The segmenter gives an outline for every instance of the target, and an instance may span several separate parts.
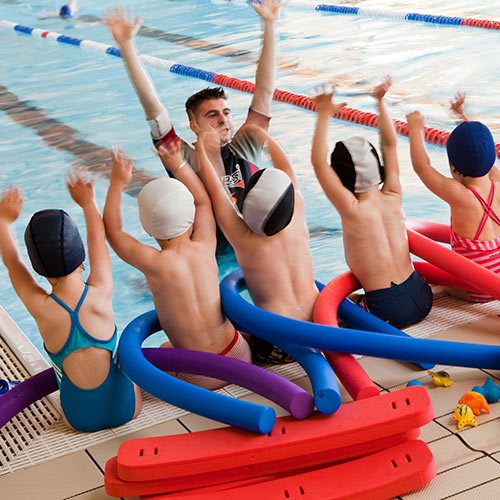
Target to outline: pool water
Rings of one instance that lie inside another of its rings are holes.
[[[82,212],[71,199],[65,187],[65,172],[76,164],[95,172],[95,189],[99,208],[103,206],[108,185],[106,163],[112,145],[123,147],[135,162],[135,167],[147,177],[165,176],[163,167],[152,151],[148,126],[120,59],[103,53],[22,34],[0,27],[0,158],[0,190],[14,183],[26,193],[23,211],[13,229],[22,253],[27,258],[22,233],[33,212],[46,208],[62,208],[68,211],[85,234]],[[277,88],[311,96],[316,86],[333,78],[338,82],[338,99],[347,101],[350,107],[374,113],[374,100],[366,93],[388,73],[393,77],[394,86],[387,99],[393,118],[404,120],[405,113],[419,108],[425,115],[428,126],[451,131],[455,120],[448,110],[448,101],[458,91],[468,92],[466,112],[487,124],[500,141],[500,70],[494,62],[500,59],[498,31],[452,26],[441,26],[390,19],[322,14],[306,9],[285,7],[278,25],[280,62],[276,82]],[[252,8],[240,2],[197,0],[137,0],[133,9],[153,35],[136,37],[140,52],[213,72],[253,81],[260,42],[260,22]],[[297,172],[306,201],[316,279],[326,282],[347,268],[344,260],[340,219],[315,180],[309,158],[315,114],[277,101],[272,108],[271,134],[284,146]],[[61,3],[0,0],[0,19],[112,45],[112,38],[107,28],[96,21],[114,1],[81,0],[80,16],[67,21],[47,14],[58,11]],[[120,331],[136,315],[153,308],[151,296],[141,273],[121,261],[111,251],[115,288],[114,302],[116,322]],[[425,189],[411,168],[407,138],[399,138],[399,153],[405,212],[408,217],[448,222],[448,207]],[[184,101],[193,93],[206,86],[207,82],[147,67],[180,135],[188,141],[194,140],[184,112]],[[467,0],[450,3],[427,0],[414,4],[383,1],[348,2],[352,5],[372,8],[499,20],[500,0],[481,4]],[[39,348],[43,346],[34,322],[12,289],[5,267],[0,265],[0,303]],[[155,244],[141,229],[134,192],[123,197],[124,228],[145,243]],[[377,130],[332,119],[329,134],[329,142],[360,134],[377,144]],[[250,100],[248,94],[227,90],[236,128],[244,121]],[[428,145],[428,151],[434,166],[447,173],[447,163],[444,148]],[[234,256],[228,253],[219,260],[221,277],[236,268]],[[42,286],[47,286],[42,278],[37,278]]]

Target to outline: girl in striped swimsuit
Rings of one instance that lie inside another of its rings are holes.
[[[500,211],[500,173],[494,165],[496,158],[496,148],[491,132],[484,124],[476,121],[468,121],[463,112],[464,95],[459,94],[451,104],[451,109],[457,113],[463,121],[451,133],[447,143],[447,150],[452,178],[446,177],[433,168],[426,153],[423,140],[424,120],[418,111],[407,115],[409,131],[411,158],[414,170],[427,187],[434,193],[450,205],[451,217],[451,226],[450,243],[454,251],[500,275],[500,219],[497,215]],[[465,300],[476,302],[486,302],[494,299],[490,296],[477,292],[456,289],[447,289],[450,294]]]

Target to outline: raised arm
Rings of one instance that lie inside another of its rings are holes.
[[[19,297],[25,305],[31,314],[36,308],[36,300],[41,300],[47,296],[43,289],[38,285],[30,272],[20,257],[19,252],[11,231],[11,225],[19,216],[23,204],[21,193],[18,188],[12,188],[6,192],[0,201],[0,253],[4,264],[8,271],[10,279],[14,289]]]
[[[140,61],[135,45],[134,38],[142,22],[142,18],[139,17],[134,21],[129,20],[129,14],[123,7],[115,7],[117,8],[108,9],[103,22],[109,27],[113,36],[119,47],[122,58],[124,62],[131,82],[140,101],[148,121],[155,120],[164,111],[166,111],[159,98],[153,83],[149,75]]]
[[[388,112],[384,99],[386,93],[390,87],[392,82],[390,77],[386,77],[382,83],[374,88],[372,93],[377,103],[379,115],[379,124],[380,140],[382,155],[382,159],[385,171],[385,179],[382,190],[386,192],[401,194],[401,186],[399,176],[399,168],[397,156],[397,140],[393,122]]]
[[[155,249],[143,244],[122,229],[122,218],[121,203],[123,190],[130,181],[132,173],[132,161],[125,157],[120,150],[114,150],[112,171],[105,205],[103,213],[103,219],[107,238],[111,246],[115,252],[122,260],[139,269],[143,270],[151,258]]]
[[[317,178],[324,192],[333,205],[340,211],[341,211],[352,205],[356,200],[355,195],[345,188],[337,175],[327,160],[328,155],[327,136],[330,117],[337,113],[347,103],[334,104],[332,100],[333,96],[333,91],[316,96],[315,101],[317,116],[311,151],[311,161]]]
[[[276,57],[276,43],[275,22],[279,18],[280,4],[278,0],[264,0],[260,3],[252,3],[253,7],[257,13],[261,18],[263,25],[262,48],[256,71],[255,84],[255,89],[250,108],[267,117],[270,116],[271,103],[275,87]],[[250,115],[247,121],[252,122],[258,118],[254,115]]]
[[[213,240],[214,244],[216,243],[216,226],[210,198],[206,190],[201,181],[184,158],[182,152],[182,143],[179,139],[167,145],[161,145],[158,151],[164,165],[174,174],[175,178],[184,184],[193,196],[196,210],[194,218],[192,239],[198,239]]]
[[[112,274],[110,257],[106,244],[104,225],[96,204],[93,186],[91,180],[85,180],[77,170],[74,170],[69,173],[67,181],[67,187],[73,200],[82,208],[86,223],[87,237],[87,245],[90,271],[87,282],[90,286],[98,286],[101,288],[106,288],[109,293],[112,293]]]
[[[428,189],[442,199],[448,203],[456,199],[460,199],[462,194],[461,185],[450,178],[443,175],[431,166],[430,160],[426,152],[424,142],[424,131],[425,129],[423,116],[418,111],[414,111],[406,116],[409,130],[410,152],[413,169]]]
[[[198,137],[198,141],[195,145],[200,168],[199,174],[210,197],[217,222],[228,240],[232,245],[249,230],[241,217],[238,213],[228,190],[222,183],[216,171],[217,168],[221,168],[220,143],[217,132],[212,129],[201,131]]]

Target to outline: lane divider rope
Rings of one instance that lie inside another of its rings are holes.
[[[389,10],[377,9],[330,4],[316,4],[312,2],[296,0],[288,0],[285,6],[303,9],[313,10],[330,14],[339,14],[356,15],[366,17],[374,17],[398,19],[405,21],[413,21],[443,25],[448,25],[463,26],[495,30],[500,30],[500,21],[496,21],[485,19],[479,19],[411,12],[401,12]],[[255,2],[255,0],[225,0],[226,2],[250,4]]]
[[[140,59],[144,64],[184,76],[205,80],[217,85],[249,93],[253,93],[256,85],[251,82],[189,66],[147,55],[139,55]],[[22,33],[71,45],[83,47],[118,57],[121,57],[120,51],[115,47],[98,42],[71,37],[54,32],[24,26],[0,19],[0,26]],[[378,128],[378,115],[374,113],[361,111],[356,109],[345,107],[332,117],[337,119],[375,128]],[[294,105],[315,112],[314,98],[282,90],[276,89],[273,96],[273,100]],[[424,131],[425,142],[442,146],[446,144],[450,133],[427,126]],[[399,135],[408,136],[408,127],[406,122],[399,120],[393,120],[396,131]],[[500,144],[495,144],[497,155],[500,159]]]

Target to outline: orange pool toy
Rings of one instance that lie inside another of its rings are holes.
[[[469,391],[463,395],[459,401],[459,404],[466,404],[473,412],[475,416],[480,415],[484,412],[488,414],[490,413],[490,409],[486,399],[483,395],[477,392],[473,391]]]

